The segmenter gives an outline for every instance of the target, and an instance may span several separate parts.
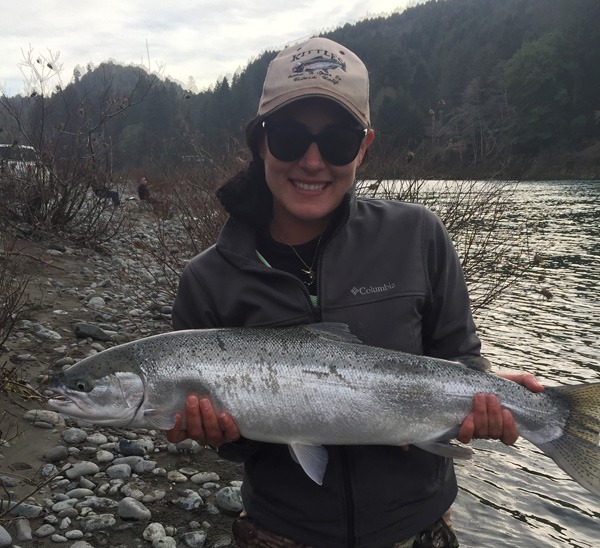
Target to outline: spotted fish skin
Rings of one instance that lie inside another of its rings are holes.
[[[150,337],[114,347],[84,359],[52,379],[50,387],[63,396],[48,403],[63,413],[95,424],[168,429],[173,427],[177,412],[184,414],[184,401],[189,392],[210,398],[218,412],[229,411],[244,438],[287,445],[308,474],[319,483],[327,463],[327,453],[322,445],[415,445],[444,456],[465,457],[468,450],[444,443],[455,437],[465,417],[472,411],[473,396],[480,392],[497,394],[502,406],[512,411],[519,433],[542,450],[579,483],[600,497],[600,383],[549,387],[539,394],[492,374],[470,369],[458,363],[360,344],[343,324],[317,324],[287,328],[235,328],[177,331]]]

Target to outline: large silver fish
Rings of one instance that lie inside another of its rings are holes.
[[[327,452],[322,445],[347,444],[415,445],[446,456],[463,457],[470,449],[444,443],[455,437],[461,424],[472,408],[472,397],[478,392],[497,394],[503,407],[512,411],[519,433],[549,456],[582,486],[600,496],[600,383],[545,388],[542,393],[534,393],[513,382],[448,361],[363,345],[342,324],[320,324],[280,329],[238,328],[181,331],[158,335],[117,346],[82,360],[56,377],[49,386],[62,395],[49,403],[62,413],[97,424],[166,429],[173,428],[176,412],[183,412],[185,397],[190,393],[210,397],[217,411],[229,411],[243,436],[253,440],[288,444],[293,455],[310,477],[320,484],[327,464]]]

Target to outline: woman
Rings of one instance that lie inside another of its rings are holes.
[[[247,140],[253,159],[248,168],[221,188],[218,195],[230,216],[215,245],[192,260],[184,271],[172,313],[176,329],[245,326],[288,326],[323,321],[345,322],[364,343],[410,352],[483,364],[459,260],[443,225],[431,212],[418,205],[355,198],[354,176],[375,136],[369,121],[368,74],[360,59],[345,47],[324,38],[314,38],[284,50],[270,63],[257,116],[247,127]],[[242,491],[246,515],[233,525],[237,546],[369,546],[457,546],[457,541],[448,522],[448,511],[458,491],[452,461],[414,447],[362,446],[328,446],[329,462],[321,487],[308,478],[290,456],[287,447],[241,439],[234,418],[223,412],[218,417],[208,398],[190,394],[186,401],[186,430],[181,430],[181,420],[167,436],[173,443],[190,437],[219,448],[220,455],[246,463]],[[512,444],[518,436],[510,412],[501,409],[494,395],[476,395],[473,412],[465,421],[457,438],[466,443],[474,436],[497,438]],[[534,390],[542,390],[531,374],[510,376]]]

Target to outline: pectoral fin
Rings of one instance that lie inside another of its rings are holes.
[[[474,453],[472,449],[468,447],[451,444],[446,441],[432,440],[434,441],[426,441],[412,444],[424,450],[447,458],[462,459],[470,459]]]
[[[154,409],[144,409],[143,416],[141,421],[144,427],[153,427],[162,430],[170,430],[175,426],[176,414],[167,412],[165,410],[153,408]]]
[[[303,469],[308,476],[321,486],[328,460],[328,453],[325,447],[309,445],[298,443],[291,443],[288,447],[293,458]]]

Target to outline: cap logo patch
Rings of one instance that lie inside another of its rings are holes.
[[[315,71],[322,71],[329,75],[329,70],[340,68],[346,73],[346,64],[334,55],[324,51],[323,54],[305,61],[298,60],[306,54],[299,55],[294,55],[291,61],[297,61],[296,65],[291,69],[295,73],[307,72],[311,74]],[[310,51],[304,53],[311,53]],[[330,57],[326,57],[327,54]]]

